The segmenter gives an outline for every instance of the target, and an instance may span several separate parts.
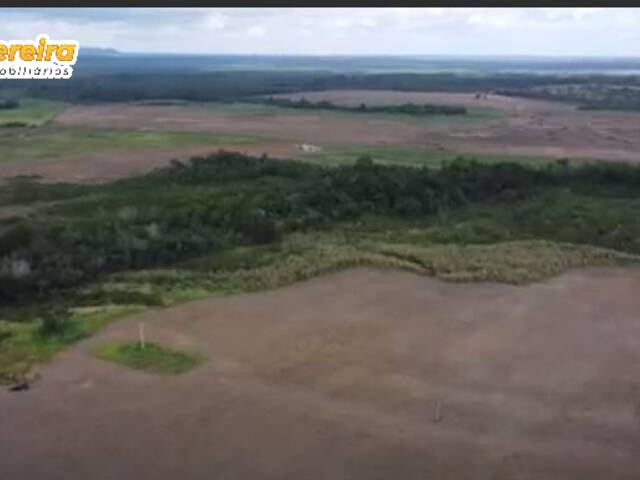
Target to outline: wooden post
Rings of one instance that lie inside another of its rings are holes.
[[[145,347],[144,328],[144,324],[143,323],[139,323],[139,333],[140,345],[141,349],[144,349]]]
[[[442,409],[441,400],[437,399],[434,406],[433,416],[433,420],[435,423],[439,423],[442,419]]]

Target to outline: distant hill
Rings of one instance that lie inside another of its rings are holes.
[[[79,64],[74,75],[83,75],[163,72],[198,73],[217,71],[280,71],[319,72],[337,74],[395,74],[416,75],[420,74],[443,75],[455,74],[460,75],[524,74],[541,73],[555,75],[587,75],[591,74],[612,75],[640,75],[640,58],[606,57],[497,56],[409,55],[348,55],[280,55],[147,53],[130,51],[121,51],[111,48],[81,46]]]
[[[85,47],[80,44],[80,54],[84,56],[116,56],[123,55],[118,50],[111,48],[89,47]]]

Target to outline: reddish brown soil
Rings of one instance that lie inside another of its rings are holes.
[[[292,97],[304,97],[313,100],[328,99],[337,103],[358,104],[413,102],[461,104],[471,107],[490,107],[503,113],[502,117],[467,121],[454,118],[442,119],[413,119],[406,117],[337,114],[290,110],[283,110],[282,115],[271,112],[242,112],[178,106],[140,106],[120,104],[70,107],[54,120],[53,126],[132,130],[173,131],[195,131],[225,134],[257,135],[265,138],[263,143],[249,147],[228,146],[228,149],[290,157],[301,156],[297,146],[305,142],[328,148],[341,148],[353,146],[411,146],[431,150],[471,154],[475,153],[625,161],[640,160],[640,114],[578,111],[571,105],[490,95],[487,99],[476,100],[473,94],[370,91],[331,91],[297,94]],[[35,173],[52,180],[102,181],[138,173],[165,164],[171,159],[215,151],[218,147],[197,147],[167,148],[128,152],[88,152],[81,158],[62,158],[43,163],[0,163],[0,179],[15,175]]]
[[[270,292],[197,301],[163,311],[154,311],[122,321],[62,354],[42,369],[43,380],[33,389],[22,393],[0,392],[0,460],[3,478],[14,480],[182,479],[279,480],[321,479],[590,480],[638,480],[640,469],[640,301],[640,269],[594,269],[571,272],[548,282],[522,287],[487,284],[449,284],[406,273],[383,273],[363,270],[334,274]],[[145,322],[147,337],[164,344],[196,351],[208,356],[205,364],[179,377],[162,378],[98,360],[89,353],[101,342],[136,338],[138,322]]]
[[[119,104],[98,106],[76,106],[68,109],[56,118],[54,124],[66,126],[79,126],[115,129],[166,131],[186,131],[209,132],[223,134],[256,135],[285,141],[301,143],[323,143],[352,145],[406,141],[423,131],[425,127],[405,122],[375,120],[364,116],[327,115],[293,110],[284,110],[280,116],[269,112],[259,113],[242,113],[220,110],[175,106],[139,106]]]
[[[496,109],[505,115],[504,121],[498,122],[494,121],[447,127],[447,131],[425,131],[420,139],[413,139],[412,143],[425,143],[461,153],[493,153],[509,155],[524,155],[635,161],[640,161],[640,113],[577,111],[574,105],[560,103],[490,95],[485,99],[475,99],[475,95],[459,93],[436,93],[377,91],[329,91],[325,92],[307,92],[288,96],[292,98],[305,98],[312,101],[327,100],[340,104],[357,105],[363,102],[370,104],[394,104],[408,102],[449,104]]]

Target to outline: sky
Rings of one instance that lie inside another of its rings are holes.
[[[79,40],[81,46],[113,48],[126,52],[222,54],[402,55],[514,55],[591,56],[640,56],[640,8],[194,8],[0,8],[0,41],[33,39],[41,33],[47,33],[51,39]]]

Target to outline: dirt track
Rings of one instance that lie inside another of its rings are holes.
[[[448,284],[406,273],[385,273],[362,270],[330,275],[271,292],[198,301],[113,324],[105,332],[73,348],[42,369],[43,380],[35,389],[21,393],[0,392],[0,462],[3,478],[12,480],[163,479],[322,479],[591,480],[638,480],[640,473],[640,302],[640,269],[593,269],[573,272],[527,288],[492,284]],[[88,354],[94,346],[108,339],[134,338],[140,320],[153,340],[202,352],[209,358],[206,364],[180,377],[158,378],[94,359]]]

